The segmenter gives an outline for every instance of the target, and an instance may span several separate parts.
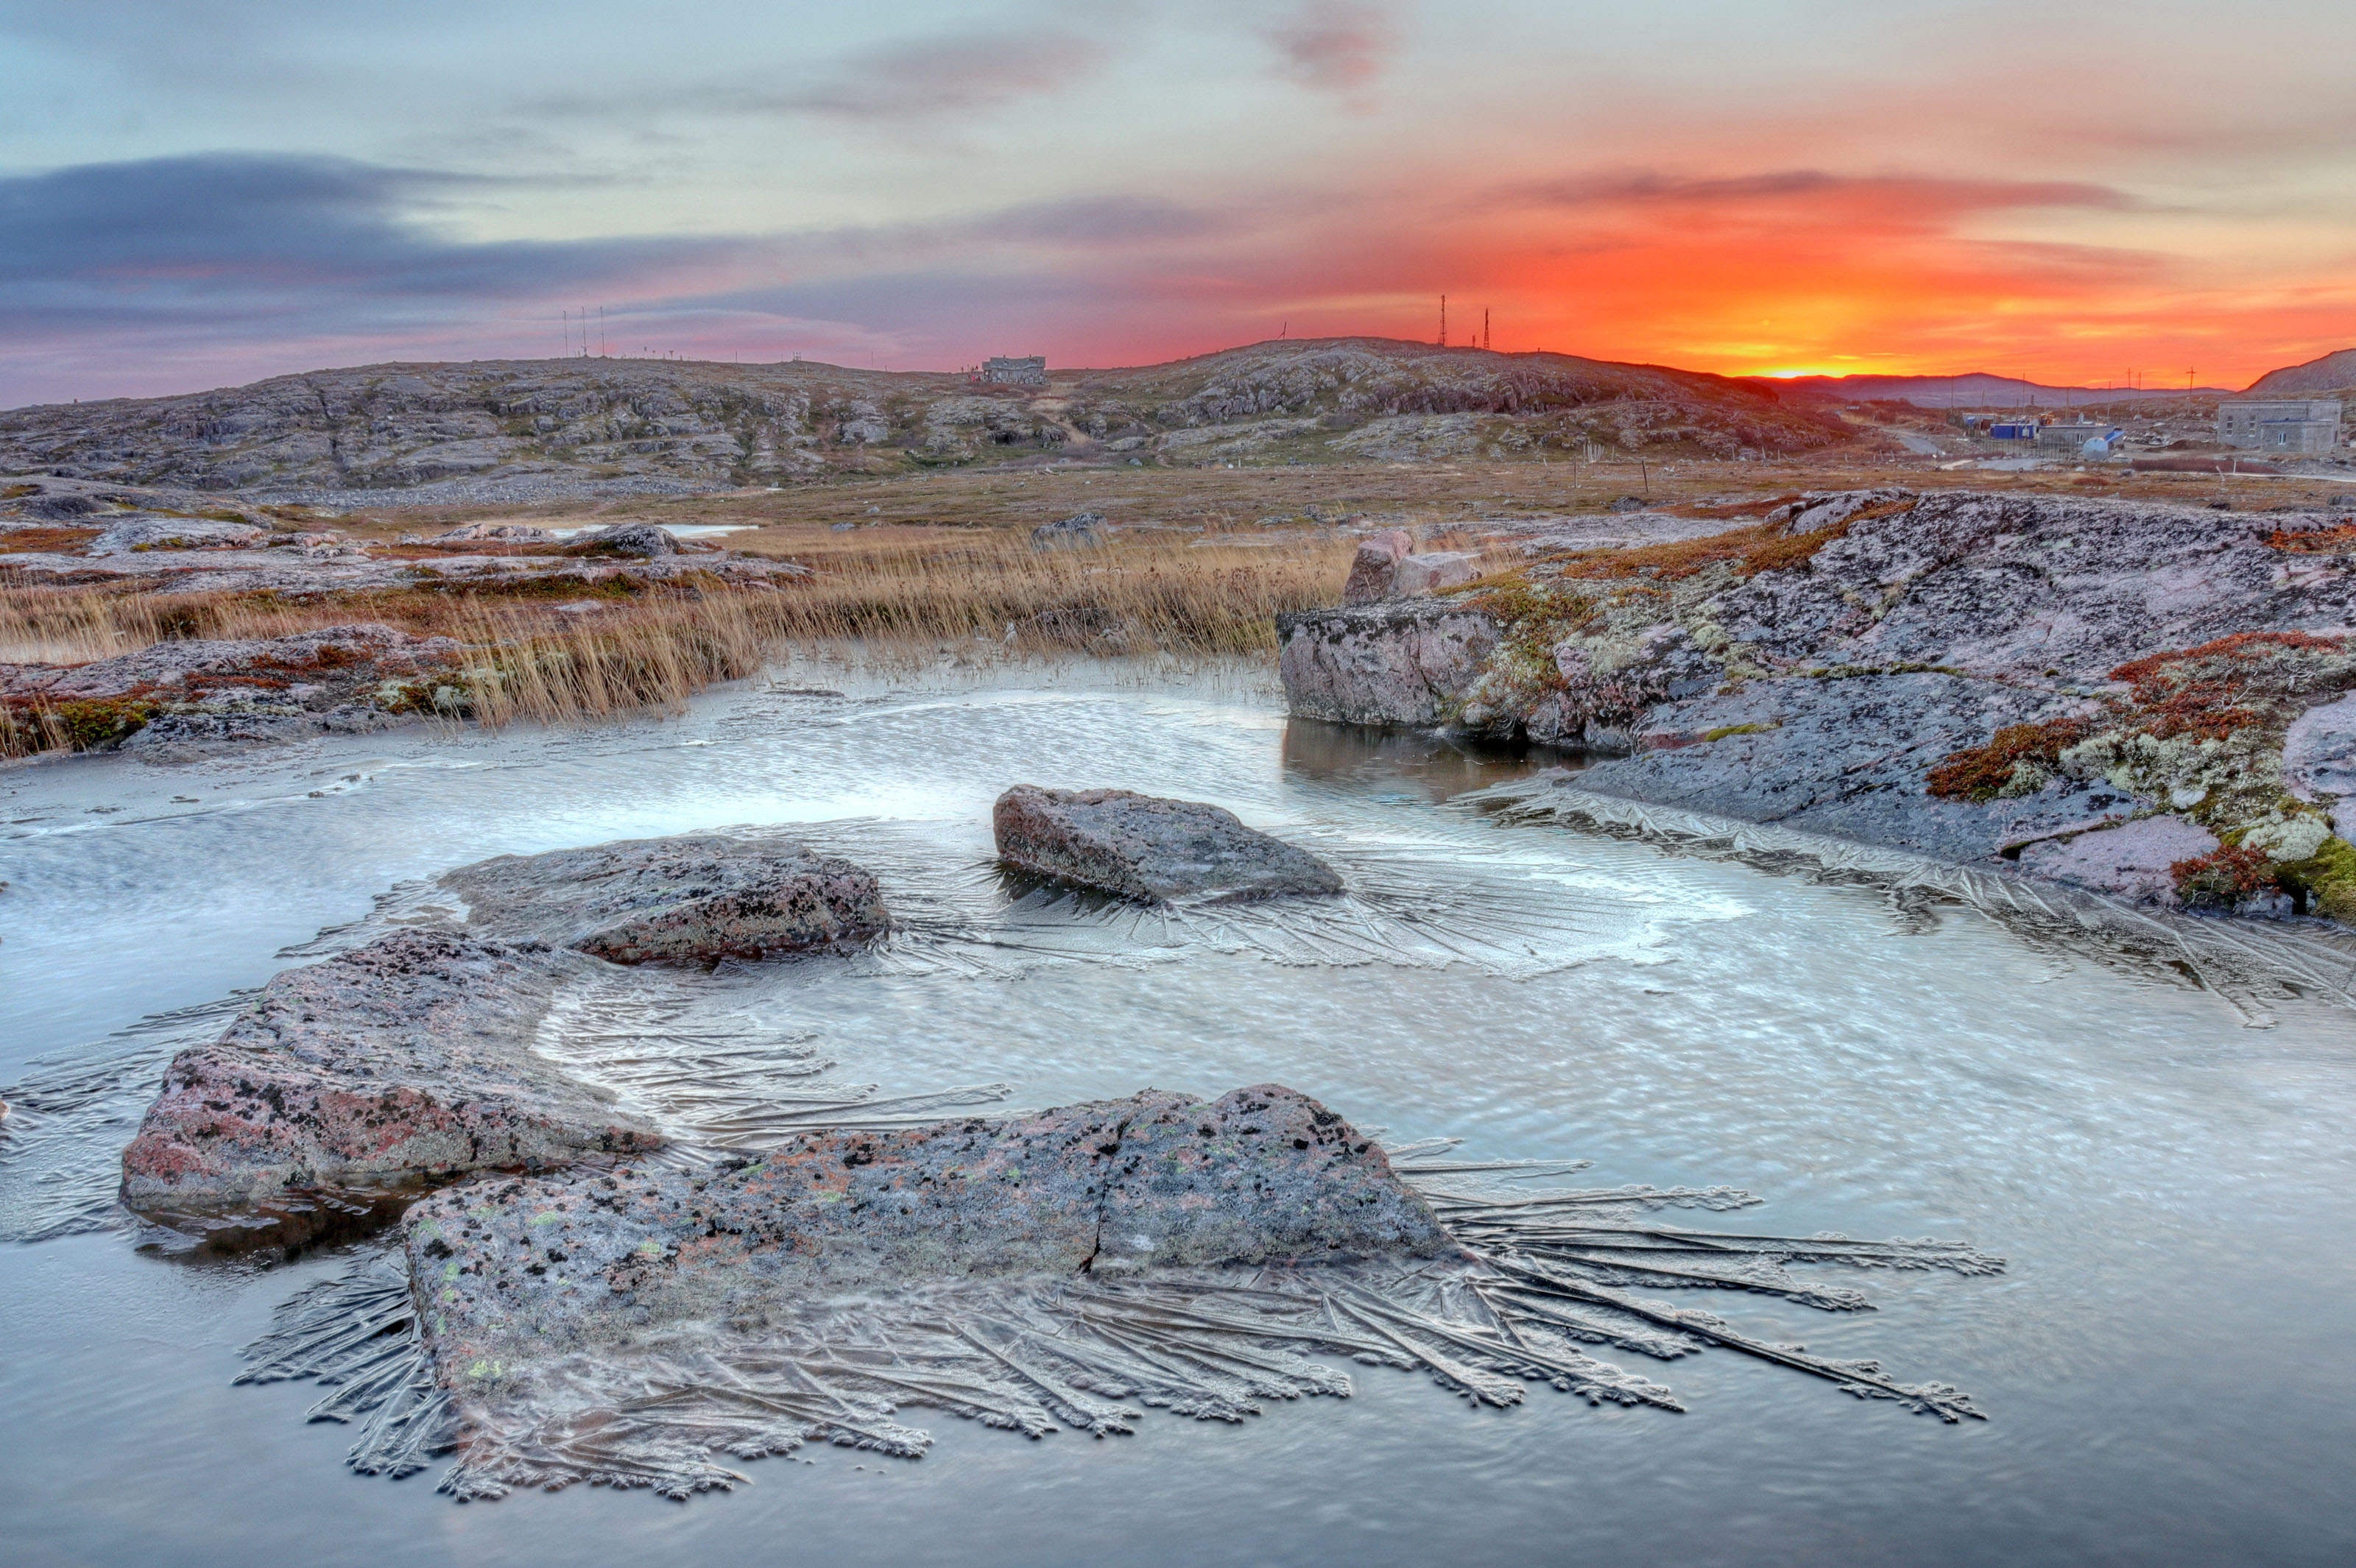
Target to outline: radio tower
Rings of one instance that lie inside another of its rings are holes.
[[[1440,295],[1440,325],[1438,345],[1443,347],[1447,347],[1447,323],[1446,294]]]

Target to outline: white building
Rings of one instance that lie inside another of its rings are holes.
[[[2341,443],[2342,406],[2337,400],[2231,400],[2220,401],[2217,426],[2218,441],[2226,445],[2314,454],[2329,453]]]

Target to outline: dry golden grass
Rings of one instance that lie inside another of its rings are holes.
[[[1025,535],[1001,530],[894,528],[850,533],[810,528],[767,530],[762,550],[811,566],[811,577],[744,587],[703,572],[670,583],[620,576],[591,591],[573,582],[561,593],[434,585],[301,600],[262,594],[158,594],[90,588],[0,590],[0,662],[86,663],[176,638],[262,638],[352,622],[384,622],[421,635],[452,635],[466,647],[457,670],[436,684],[450,688],[444,705],[494,725],[519,719],[568,721],[677,704],[709,684],[748,676],[784,654],[829,651],[890,662],[954,654],[969,662],[1062,652],[1273,656],[1276,613],[1333,602],[1355,541],[1313,529],[1276,530],[1254,542],[1119,537],[1103,549],[1036,552]],[[27,711],[0,740],[0,755],[52,746],[64,731]],[[554,608],[587,598],[599,607],[584,614]]]

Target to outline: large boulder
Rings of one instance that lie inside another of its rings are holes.
[[[998,1121],[965,1120],[904,1131],[809,1134],[744,1169],[698,1179],[654,1168],[479,1185],[438,1195],[410,1211],[404,1243],[427,1347],[444,1387],[486,1392],[528,1360],[628,1338],[669,1321],[757,1321],[764,1308],[818,1292],[958,1277],[1121,1273],[1153,1266],[1446,1256],[1459,1252],[1422,1199],[1394,1175],[1382,1150],[1339,1115],[1297,1092],[1270,1083],[1209,1101],[1159,1091]]]
[[[1151,902],[1205,892],[1237,898],[1340,892],[1343,883],[1337,872],[1313,855],[1244,826],[1232,813],[1212,805],[1159,798],[1120,790],[1062,791],[1020,784],[1005,792],[995,804],[993,823],[999,856],[1026,869],[1114,892],[1124,898]]]
[[[681,549],[680,540],[667,529],[649,523],[625,523],[605,528],[574,541],[572,548],[575,553],[598,556],[619,556],[652,559],[678,556]]]
[[[549,1168],[599,1156],[637,1155],[663,1146],[659,1133],[537,1055],[530,1047],[555,982],[544,952],[408,930],[310,966],[281,973],[215,1042],[179,1052],[123,1157],[123,1201],[151,1214],[203,1214],[253,1208],[319,1189],[361,1193],[398,1191],[485,1168]]]
[[[467,901],[470,926],[487,934],[554,943],[613,962],[707,961],[858,943],[884,932],[889,919],[874,876],[849,860],[817,854],[804,846],[706,835],[626,841],[533,855],[499,857],[450,872],[440,882]]]
[[[1499,642],[1500,627],[1488,613],[1456,603],[1426,600],[1287,613],[1277,616],[1280,671],[1292,715],[1355,724],[1437,727],[1453,723]]]

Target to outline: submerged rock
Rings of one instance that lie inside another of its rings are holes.
[[[873,875],[848,860],[819,855],[806,848],[706,835],[625,841],[525,857],[503,856],[449,872],[440,882],[467,901],[470,926],[498,936],[546,941],[621,964],[658,960],[707,961],[864,941],[886,930],[888,915]]]
[[[391,1191],[486,1168],[550,1168],[594,1157],[647,1153],[665,1141],[648,1124],[615,1109],[608,1095],[568,1077],[530,1049],[555,981],[547,952],[409,930],[310,966],[282,972],[216,1042],[179,1052],[123,1157],[123,1200],[134,1210],[155,1214],[201,1213],[252,1207],[309,1189]]]
[[[1148,902],[1205,892],[1245,897],[1338,893],[1344,885],[1338,873],[1313,855],[1247,827],[1230,812],[1212,805],[1157,798],[1122,790],[1063,791],[1018,784],[999,797],[992,816],[999,856],[1025,869]]]
[[[764,1308],[811,1292],[953,1277],[1126,1273],[1151,1266],[1456,1255],[1460,1252],[1419,1196],[1394,1174],[1385,1154],[1339,1115],[1297,1092],[1273,1084],[1236,1091],[1214,1102],[1158,1091],[996,1122],[968,1120],[903,1131],[825,1133],[800,1139],[750,1168],[701,1179],[654,1168],[505,1182],[450,1191],[416,1205],[406,1221],[405,1247],[429,1352],[444,1388],[489,1387],[514,1363],[682,1319],[756,1319]]]

